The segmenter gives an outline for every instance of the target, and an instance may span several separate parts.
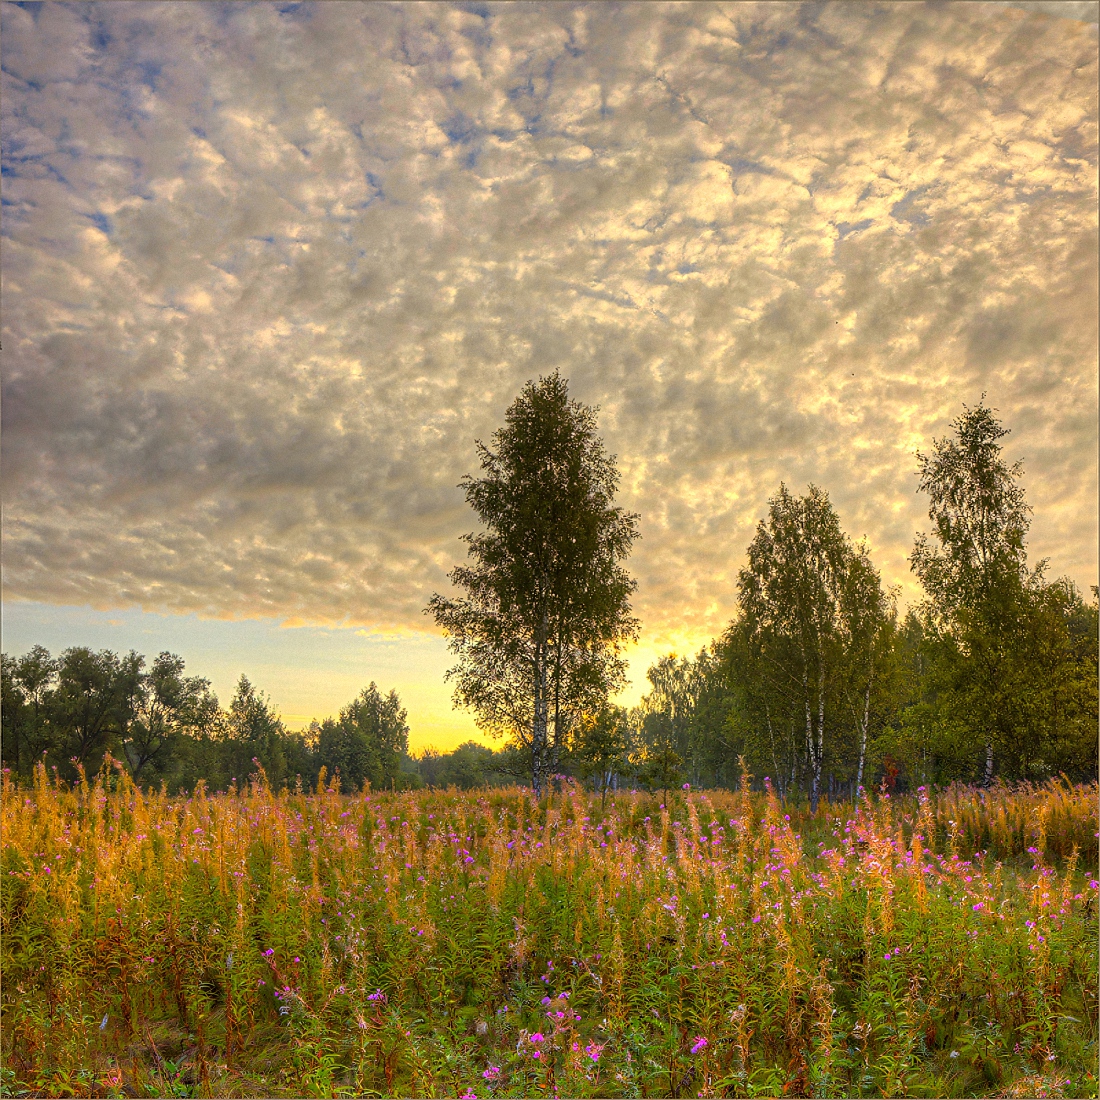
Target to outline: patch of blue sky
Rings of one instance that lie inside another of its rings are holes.
[[[461,111],[457,111],[442,123],[441,128],[443,132],[452,143],[461,144],[467,144],[479,135],[479,129],[475,121]]]
[[[918,228],[927,225],[931,220],[931,216],[919,209],[914,209],[914,203],[929,189],[929,185],[922,185],[910,191],[900,200],[891,206],[891,215],[895,220],[906,221]]]
[[[97,211],[83,215],[90,221],[105,235],[110,235],[111,231],[111,223],[107,215]]]
[[[44,154],[30,154],[23,156],[6,152],[3,167],[3,174],[16,178],[41,179],[43,174],[52,178],[70,190],[74,190],[72,185],[67,177],[53,164],[46,160]],[[32,167],[38,169],[37,173],[27,170]]]
[[[89,39],[90,43],[95,50],[102,51],[106,50],[110,45],[113,39],[105,24],[100,20],[89,17]]]
[[[617,295],[611,292],[576,284],[567,284],[580,295],[613,304],[625,309],[636,311],[640,308],[635,301],[626,295]]]
[[[461,0],[456,6],[461,10],[469,14],[474,14],[486,21],[491,20],[493,14],[489,4],[485,3],[480,0]]]
[[[43,6],[43,0],[14,0],[13,5],[26,11],[37,21],[39,15]]]
[[[163,68],[162,64],[158,61],[149,59],[138,63],[137,69],[140,74],[140,82],[154,92],[157,90],[157,80],[161,73]]]
[[[724,161],[734,174],[760,174],[772,176],[776,174],[774,169],[758,162],[744,157],[736,157]]]
[[[868,218],[854,223],[842,222],[838,222],[836,226],[839,235],[839,239],[843,239],[849,235],[865,230],[874,224],[874,219]]]
[[[491,19],[491,13],[487,10],[483,12],[479,10],[472,13],[479,15],[484,22],[480,25],[461,27],[459,33],[480,49],[487,52],[492,47],[493,37],[488,26]]]

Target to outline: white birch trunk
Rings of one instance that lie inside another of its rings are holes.
[[[864,765],[869,723],[869,703],[872,681],[870,677],[865,690],[863,714],[860,729],[861,740],[857,773],[855,801],[858,802],[863,779]]]

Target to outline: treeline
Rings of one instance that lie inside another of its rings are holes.
[[[323,769],[330,778],[338,773],[344,792],[358,791],[368,780],[374,788],[419,785],[409,756],[406,714],[393,690],[384,696],[373,682],[336,717],[313,723],[306,731],[288,731],[266,697],[242,675],[228,709],[222,708],[207,679],[186,676],[183,658],[163,652],[148,666],[143,656],[72,647],[55,659],[45,648],[37,645],[21,658],[2,657],[2,754],[4,766],[26,779],[40,760],[66,780],[97,770],[108,755],[126,766],[135,781],[145,787],[167,784],[170,791],[191,790],[202,779],[211,791],[242,784],[261,766],[275,789],[300,784],[313,790]]]
[[[373,683],[338,715],[301,732],[286,731],[266,699],[243,675],[228,710],[223,710],[205,679],[185,676],[183,659],[164,652],[147,668],[144,657],[71,648],[55,659],[40,646],[16,660],[3,657],[3,762],[25,776],[42,757],[66,777],[97,767],[107,753],[124,762],[138,782],[188,790],[202,778],[212,790],[242,782],[260,764],[276,788],[339,773],[342,788],[530,782],[539,795],[558,773],[580,777],[601,791],[617,785],[733,787],[746,771],[791,798],[853,797],[861,787],[1006,781],[1095,780],[1098,768],[1098,610],[1067,579],[1047,580],[1045,561],[1030,567],[1025,548],[1030,516],[1016,467],[1004,462],[999,442],[1007,432],[984,403],[957,418],[953,434],[916,459],[934,530],[916,538],[910,561],[925,598],[902,614],[897,592],[885,589],[866,545],[852,543],[826,493],[813,485],[800,497],[780,485],[753,537],[737,585],[737,614],[726,630],[694,657],[666,656],[648,671],[649,693],[629,711],[608,703],[623,681],[622,644],[638,634],[627,600],[635,585],[620,565],[637,533],[635,517],[612,506],[618,475],[595,435],[594,412],[572,401],[558,375],[524,389],[496,438],[497,452],[480,448],[485,478],[462,483],[486,530],[468,537],[472,564],[451,574],[462,598],[435,596],[429,606],[460,662],[451,670],[456,703],[473,711],[480,726],[507,743],[495,751],[472,741],[447,754],[408,755],[408,727],[396,693],[382,694]]]

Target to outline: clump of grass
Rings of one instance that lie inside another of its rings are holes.
[[[372,793],[347,798],[323,781],[315,795],[270,791],[261,772],[239,790],[174,799],[137,790],[121,769],[67,787],[39,768],[32,789],[2,786],[3,1091],[56,1095],[777,1096],[1097,1095],[1097,888],[1096,865],[1097,788],[1065,784],[940,792],[823,806],[814,817],[766,792],[677,792],[666,805],[646,794],[620,793],[602,803],[568,783],[538,805],[525,790]]]

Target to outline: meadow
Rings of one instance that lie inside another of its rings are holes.
[[[1068,784],[872,794],[858,803],[822,804],[815,816],[765,790],[608,794],[604,801],[564,780],[538,805],[524,789],[340,793],[322,781],[316,794],[271,791],[261,771],[239,790],[177,798],[141,792],[119,768],[69,786],[39,767],[30,789],[4,779],[2,805],[2,1084],[4,1095],[275,1096],[1097,1096],[1097,787]]]

